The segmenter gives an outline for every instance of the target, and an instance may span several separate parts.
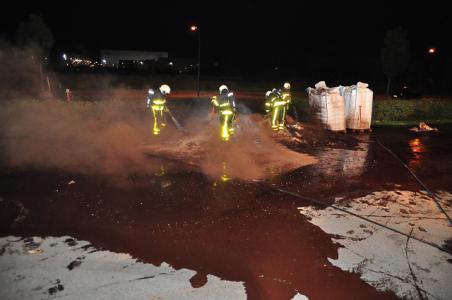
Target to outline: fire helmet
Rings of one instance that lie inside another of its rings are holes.
[[[161,85],[159,89],[162,94],[165,95],[169,95],[171,91],[170,87],[168,85],[164,84],[162,85]]]
[[[221,85],[219,88],[219,90],[220,94],[224,92],[228,92],[229,91],[227,86],[225,85]]]

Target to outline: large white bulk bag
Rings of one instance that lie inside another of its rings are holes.
[[[365,130],[370,128],[372,115],[373,93],[368,87],[368,84],[358,82],[357,85],[350,86],[345,88],[343,92],[345,103],[345,107],[346,127],[350,129]]]
[[[308,88],[309,100],[310,107],[316,112],[316,116],[321,122],[325,128],[334,131],[345,131],[345,114],[344,99],[340,92],[341,87],[331,88],[327,87],[323,80],[315,85],[315,88]]]

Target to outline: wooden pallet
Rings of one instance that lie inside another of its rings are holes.
[[[335,131],[331,130],[332,132],[337,133],[345,134],[348,132],[345,130],[333,130]]]
[[[372,129],[370,128],[366,129],[351,129],[349,130],[353,133],[371,133],[372,131]]]

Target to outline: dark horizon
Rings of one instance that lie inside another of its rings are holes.
[[[347,6],[335,4],[324,7],[313,5],[298,5],[282,2],[277,4],[261,3],[233,4],[227,1],[222,10],[220,4],[182,4],[174,2],[170,4],[132,5],[125,7],[114,4],[75,4],[65,9],[54,4],[30,5],[3,16],[0,20],[0,34],[10,40],[14,39],[14,33],[19,23],[25,21],[30,14],[38,14],[42,16],[54,35],[55,47],[61,49],[74,47],[81,45],[94,49],[113,49],[159,51],[166,51],[178,54],[186,53],[196,45],[194,36],[189,31],[189,25],[196,24],[201,30],[207,57],[228,53],[233,50],[260,50],[266,54],[274,53],[276,57],[286,54],[293,58],[296,53],[310,54],[319,52],[323,54],[332,53],[326,46],[332,47],[342,55],[361,53],[366,56],[378,56],[386,31],[400,26],[407,32],[413,54],[421,53],[430,47],[436,47],[446,54],[450,49],[450,30],[452,23],[446,11],[436,4],[431,2],[420,5],[415,3],[406,8],[399,4],[395,5]],[[290,42],[291,51],[282,46],[269,50],[272,41]],[[359,45],[358,50],[354,41]]]
[[[406,71],[415,73],[426,66],[418,67],[430,59],[427,52],[431,46],[437,49],[434,60],[435,68],[451,63],[450,30],[452,23],[448,14],[438,3],[382,4],[357,3],[353,5],[327,4],[323,6],[313,3],[296,4],[288,2],[279,2],[275,4],[252,1],[247,3],[230,2],[209,4],[203,3],[179,3],[174,1],[168,4],[153,2],[147,4],[133,3],[126,5],[103,3],[79,2],[67,5],[51,4],[29,5],[21,9],[17,8],[0,19],[0,37],[13,42],[18,23],[25,21],[30,14],[41,14],[54,36],[53,56],[65,51],[95,55],[102,49],[157,51],[169,52],[170,57],[183,57],[197,59],[197,36],[188,29],[191,24],[196,24],[201,30],[201,53],[203,74],[209,73],[214,64],[219,65],[220,74],[256,75],[269,74],[278,66],[278,74],[300,76],[306,78],[325,74],[325,78],[346,77],[353,80],[358,77],[368,80],[382,77],[379,68],[380,53],[387,30],[399,27],[406,32],[409,44],[412,69]]]

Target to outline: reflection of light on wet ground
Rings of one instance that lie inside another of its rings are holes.
[[[368,157],[369,147],[369,143],[359,143],[359,149],[355,150],[345,149],[335,149],[331,148],[325,149],[319,152],[317,157],[319,161],[319,165],[314,167],[320,169],[319,171],[325,175],[337,175],[339,174],[349,177],[362,175],[366,169]]]
[[[222,162],[221,165],[219,163],[217,167],[218,172],[216,178],[213,183],[213,187],[215,187],[219,184],[224,184],[228,183],[232,180],[230,172],[230,167],[227,162]],[[281,176],[284,172],[283,166],[277,165],[267,165],[264,169],[265,179],[266,177],[267,182],[272,183],[276,183]],[[261,180],[260,177],[252,180],[257,181]]]
[[[225,184],[231,180],[230,176],[228,174],[228,166],[226,162],[222,162],[220,168],[221,171],[215,181],[213,181],[213,185],[214,189],[219,184]]]
[[[282,166],[278,166],[270,165],[265,168],[265,176],[267,179],[268,183],[273,184],[271,183],[276,183],[277,179],[280,177],[283,172],[283,170]]]
[[[412,154],[412,157],[409,162],[409,166],[413,168],[418,168],[420,165],[423,159],[423,155],[421,155],[425,152],[425,148],[424,145],[420,139],[419,138],[415,138],[408,141],[409,146]]]
[[[165,175],[166,174],[166,170],[164,166],[160,166],[158,170],[155,172],[154,173],[155,176],[159,176],[160,177]]]
[[[227,173],[227,164],[228,163],[224,162],[222,164],[222,174],[220,178],[222,182],[226,182],[230,180],[230,178]]]

